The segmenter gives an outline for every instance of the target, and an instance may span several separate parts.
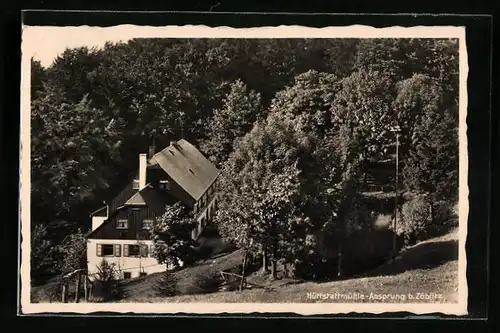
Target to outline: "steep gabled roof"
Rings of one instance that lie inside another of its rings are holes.
[[[163,210],[167,205],[171,205],[178,200],[172,196],[167,192],[159,190],[155,188],[148,184],[143,189],[139,191],[135,194],[125,203],[121,206],[117,207],[113,212],[110,212],[110,216],[98,227],[94,230],[86,234],[87,238],[91,239],[102,229],[108,224],[112,221],[113,217],[122,210],[130,207],[131,206],[137,207],[138,206],[148,206],[148,208],[157,211]]]
[[[105,206],[103,206],[94,211],[95,212],[90,213],[90,217],[97,216],[101,216],[99,217],[105,216],[107,215],[107,211],[108,207],[106,204]]]
[[[155,167],[159,165],[165,172],[195,200],[199,200],[206,191],[213,183],[219,174],[219,170],[197,149],[191,144],[182,138],[181,140],[171,143],[168,147],[157,153],[149,161],[151,167]]]
[[[147,184],[143,189],[137,192],[124,203],[124,206],[141,206],[146,205],[146,202],[143,196],[144,192],[145,192],[149,189],[152,188],[150,184]]]
[[[138,173],[137,170],[133,177],[129,177],[128,181],[126,184],[119,193],[115,195],[110,203],[110,205],[109,210],[110,214],[115,211],[118,207],[122,206],[128,200],[136,193],[138,192],[138,189],[134,188],[134,180],[138,178]]]
[[[90,230],[85,236],[86,238],[90,239],[100,230],[107,224],[111,221],[111,217],[112,217],[118,212],[122,209],[126,207],[124,206],[119,206],[121,207],[117,207],[111,214],[110,212],[110,216],[94,230]]]

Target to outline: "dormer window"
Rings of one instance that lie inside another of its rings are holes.
[[[128,229],[128,220],[126,219],[118,219],[117,222],[117,229]]]
[[[116,221],[116,229],[128,229],[128,220],[126,219],[120,219]]]
[[[170,190],[170,182],[167,180],[160,180],[159,183],[159,189],[164,190]]]

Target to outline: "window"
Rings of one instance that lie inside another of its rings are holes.
[[[139,189],[139,181],[138,179],[134,179],[133,184],[133,189]]]
[[[153,227],[153,223],[154,223],[153,219],[144,219],[143,221],[142,228],[148,230],[152,229]]]
[[[139,276],[142,277],[147,275],[147,273],[145,272],[140,272]]]
[[[130,244],[128,245],[124,245],[124,256],[129,257],[147,257],[148,255],[149,250],[149,246],[145,244]]]
[[[131,257],[135,256],[139,256],[140,254],[140,249],[139,245],[135,245],[135,244],[133,245],[128,245],[128,256],[132,256]]]
[[[106,256],[121,256],[121,248],[120,244],[97,244],[97,250],[96,248],[97,256],[101,257]]]
[[[122,273],[124,274],[124,279],[130,279],[131,277],[131,272],[126,272]]]
[[[118,219],[117,222],[117,229],[127,229],[128,227],[128,220],[126,219]]]
[[[197,213],[198,211],[198,203],[195,203],[194,206],[193,210],[194,208],[194,213]]]

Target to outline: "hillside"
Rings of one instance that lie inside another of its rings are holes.
[[[295,281],[291,280],[279,280],[267,283],[268,289],[254,289],[241,291],[219,292],[207,294],[198,294],[177,296],[165,298],[153,296],[155,292],[150,289],[157,276],[148,276],[140,283],[131,284],[127,287],[129,294],[122,302],[312,302],[323,301],[319,299],[307,299],[307,293],[333,294],[337,292],[343,295],[354,294],[365,295],[363,302],[383,301],[369,299],[370,292],[376,295],[386,294],[390,295],[423,293],[441,295],[440,299],[421,299],[416,302],[456,302],[458,286],[458,234],[456,230],[447,235],[422,242],[402,251],[394,264],[389,262],[366,274],[352,279],[320,283]],[[238,251],[218,259],[213,263],[186,269],[181,273],[187,277],[195,276],[203,269],[228,269],[232,266],[240,263],[241,255]],[[336,299],[335,302],[349,302],[353,300]],[[400,299],[393,301],[404,301]]]
[[[439,299],[421,299],[416,302],[456,302],[458,286],[458,231],[454,230],[446,235],[421,242],[402,251],[394,263],[388,262],[371,271],[350,279],[326,282],[306,282],[290,279],[282,279],[271,281],[257,274],[252,274],[248,281],[267,288],[256,288],[239,291],[216,291],[217,286],[213,286],[207,294],[207,281],[218,275],[221,270],[240,273],[242,258],[242,252],[238,250],[228,254],[223,254],[192,267],[186,268],[174,273],[180,296],[160,297],[157,290],[157,286],[162,274],[153,274],[145,277],[123,281],[124,297],[120,302],[318,302],[327,300],[306,298],[309,292],[336,298],[335,302],[353,302],[344,297],[348,295],[365,295],[365,299],[354,301],[369,302],[379,302],[384,300],[369,299],[369,295],[404,295],[421,293],[441,295]],[[49,302],[48,296],[55,285],[51,283],[33,289],[33,302]],[[199,289],[200,284],[204,287],[206,293]],[[394,302],[402,302],[402,299],[395,299]]]

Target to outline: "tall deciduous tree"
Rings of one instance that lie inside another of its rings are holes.
[[[394,121],[394,112],[391,106],[394,96],[395,83],[392,77],[385,72],[359,70],[354,72],[348,77],[342,80],[342,88],[337,94],[331,110],[334,124],[341,124],[353,129],[355,135],[359,141],[359,145],[362,149],[360,152],[364,161],[380,158],[383,154],[385,149],[393,143],[392,136],[388,130]]]
[[[403,171],[403,177],[408,188],[417,192],[424,193],[428,193],[431,197],[433,202],[444,201],[449,201],[453,202],[458,199],[458,178],[459,174],[458,169],[459,162],[458,145],[458,127],[452,111],[445,110],[438,112],[430,112],[424,113],[416,125],[415,131],[412,137],[412,142]]]
[[[322,230],[324,231],[327,242],[324,250],[337,253],[337,275],[342,276],[343,249],[344,241],[352,230],[353,217],[350,213],[358,197],[359,186],[363,163],[360,142],[355,131],[345,125],[341,125],[337,130],[331,130],[322,139],[319,147],[315,152],[315,158],[318,165],[317,169],[321,179],[318,196],[319,200],[318,211],[322,212],[318,217],[323,221]],[[332,245],[336,245],[336,249],[331,249]]]
[[[38,98],[39,94],[42,94],[44,89],[44,84],[46,80],[46,73],[40,61],[37,61],[32,58],[31,61],[31,100]]]
[[[160,264],[164,264],[178,268],[185,264],[189,264],[193,262],[195,257],[194,247],[196,243],[191,236],[191,231],[198,225],[190,211],[181,203],[177,203],[166,208],[166,212],[160,217],[152,230],[152,234],[154,242],[154,250],[153,254]]]
[[[397,118],[403,130],[402,141],[402,155],[404,160],[403,177],[404,185],[412,191],[430,194],[434,202],[451,199],[456,200],[458,193],[458,120],[456,116],[456,108],[446,108],[449,100],[446,96],[447,92],[442,86],[439,79],[419,74],[398,83],[398,94],[393,104],[397,114]]]
[[[212,118],[208,127],[208,139],[202,143],[202,148],[207,155],[219,166],[226,161],[233,148],[234,140],[240,138],[248,132],[259,115],[261,108],[261,98],[259,93],[249,89],[244,82],[238,79],[231,84],[230,91],[224,99],[222,108],[215,110]]]
[[[67,217],[74,205],[82,202],[97,190],[107,187],[107,175],[103,171],[106,165],[119,157],[113,154],[114,150],[115,138],[106,131],[107,122],[101,111],[91,107],[90,102],[85,96],[76,104],[69,103],[60,91],[52,91],[32,102],[31,127],[33,133],[31,141],[31,161],[33,215],[42,221],[48,221]]]
[[[30,234],[31,238],[30,264],[31,272],[31,278],[34,283],[41,282],[48,276],[55,271],[55,265],[53,253],[53,244],[48,236],[47,226],[39,223],[32,224],[32,229]]]
[[[335,97],[341,87],[339,79],[333,74],[309,70],[296,76],[291,83],[281,91],[278,92],[272,102],[269,112],[273,118],[273,114],[285,115],[289,117],[295,117],[298,122],[296,125],[304,131],[310,131],[312,135],[319,136],[323,135],[325,131],[333,126],[330,111]]]
[[[84,234],[80,228],[75,233],[69,234],[60,245],[56,249],[61,258],[60,267],[59,267],[62,272],[71,272],[80,269],[87,269],[87,240]]]
[[[263,267],[267,268],[266,259],[270,258],[273,263],[277,260],[280,252],[284,251],[285,241],[290,232],[279,232],[291,226],[286,224],[293,222],[293,217],[286,214],[299,215],[292,207],[300,207],[294,199],[301,196],[302,177],[299,173],[300,158],[307,159],[307,151],[303,148],[308,145],[307,134],[296,129],[293,119],[286,119],[276,116],[258,122],[254,127],[238,144],[238,148],[232,154],[224,168],[221,181],[222,192],[221,203],[216,219],[220,228],[221,234],[227,238],[236,239],[237,243],[243,245],[256,252],[260,252],[264,259]]]
[[[427,114],[442,112],[443,91],[437,79],[423,74],[416,74],[411,77],[401,81],[396,84],[397,95],[392,104],[395,114],[395,119],[401,130],[400,141],[400,148],[401,160],[404,162],[408,153],[413,147],[412,137],[418,136],[421,129],[418,125],[423,117]]]

